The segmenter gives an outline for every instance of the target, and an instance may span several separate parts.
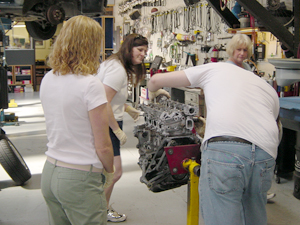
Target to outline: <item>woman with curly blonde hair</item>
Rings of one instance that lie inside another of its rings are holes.
[[[64,24],[63,28],[60,32],[54,44],[53,50],[50,54],[49,58],[48,63],[52,68],[54,73],[58,72],[62,75],[66,75],[68,73],[72,73],[77,75],[81,75],[96,74],[98,68],[100,64],[99,60],[101,49],[101,44],[103,35],[103,31],[100,25],[94,20],[90,18],[83,16],[79,16],[71,19],[66,23]],[[80,30],[77,26],[81,26]]]
[[[113,153],[112,146],[109,136],[109,131],[107,107],[107,101],[104,86],[99,79],[94,76],[99,66],[100,48],[103,35],[102,29],[98,22],[88,17],[82,16],[75,16],[68,20],[63,26],[54,44],[53,51],[49,57],[49,65],[53,68],[44,77],[41,84],[40,95],[45,117],[48,141],[46,154],[47,158],[42,174],[41,190],[48,207],[50,224],[57,224],[61,225],[68,224],[106,224],[107,218],[106,200],[104,193],[104,185],[110,185],[114,173],[113,164]],[[106,171],[106,177],[102,173]]]

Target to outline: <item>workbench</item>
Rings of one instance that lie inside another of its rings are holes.
[[[283,138],[278,148],[278,156],[276,160],[276,165],[275,174],[277,175],[276,182],[280,181],[278,172],[281,166],[286,169],[291,171],[295,171],[293,176],[294,182],[294,190],[293,195],[298,199],[300,199],[300,131],[300,97],[284,97],[279,99],[280,103],[280,114],[281,120],[283,127]],[[284,156],[283,160],[279,159]]]
[[[299,148],[300,144],[300,97],[285,97],[279,98],[280,106],[280,113],[279,113],[283,128],[283,136],[280,144],[278,147],[278,153],[276,161],[275,173],[276,177],[276,182],[280,184],[280,177],[287,178],[289,174],[291,174],[295,169],[295,155]]]
[[[280,116],[283,127],[288,129],[296,131],[300,131],[300,97],[282,97],[284,98],[279,98],[280,106]]]

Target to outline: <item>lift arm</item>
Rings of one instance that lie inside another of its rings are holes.
[[[294,35],[281,23],[278,20],[257,1],[241,0],[237,0],[238,3],[243,7],[253,16],[263,24],[265,28],[269,31],[281,41],[289,50],[293,52],[295,57],[297,54],[297,50],[299,42],[299,10],[300,12],[299,5],[299,0],[295,0],[293,1],[294,21]]]
[[[294,24],[294,35],[274,16],[267,10],[256,0],[237,0],[238,3],[255,18],[261,22],[265,28],[269,31],[281,41],[289,50],[293,52],[295,57],[297,56],[297,51],[299,43],[299,28],[300,24],[299,21],[300,9],[299,0],[293,0]],[[208,2],[221,17],[229,27],[233,28],[237,28],[239,26],[239,22],[228,8],[226,6],[224,12],[220,8],[220,0],[208,0]]]
[[[240,26],[240,22],[238,20],[230,10],[226,7],[225,7],[224,11],[221,10],[220,5],[220,0],[208,0],[208,4],[212,7],[230,28],[239,28]]]

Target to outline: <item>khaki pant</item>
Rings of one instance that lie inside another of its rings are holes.
[[[106,200],[103,188],[103,184],[105,180],[103,173],[90,172],[66,168],[57,166],[47,161],[46,162],[43,169],[41,183],[41,190],[47,204],[49,213],[49,224],[54,225],[107,225],[107,213]]]

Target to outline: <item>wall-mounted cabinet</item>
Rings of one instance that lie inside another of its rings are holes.
[[[7,70],[7,74],[8,86],[11,91],[14,91],[15,86],[21,86],[25,87],[26,85],[30,86],[30,88],[33,83],[33,78],[35,71],[35,56],[34,49],[5,49],[5,52],[6,62],[8,66]]]

